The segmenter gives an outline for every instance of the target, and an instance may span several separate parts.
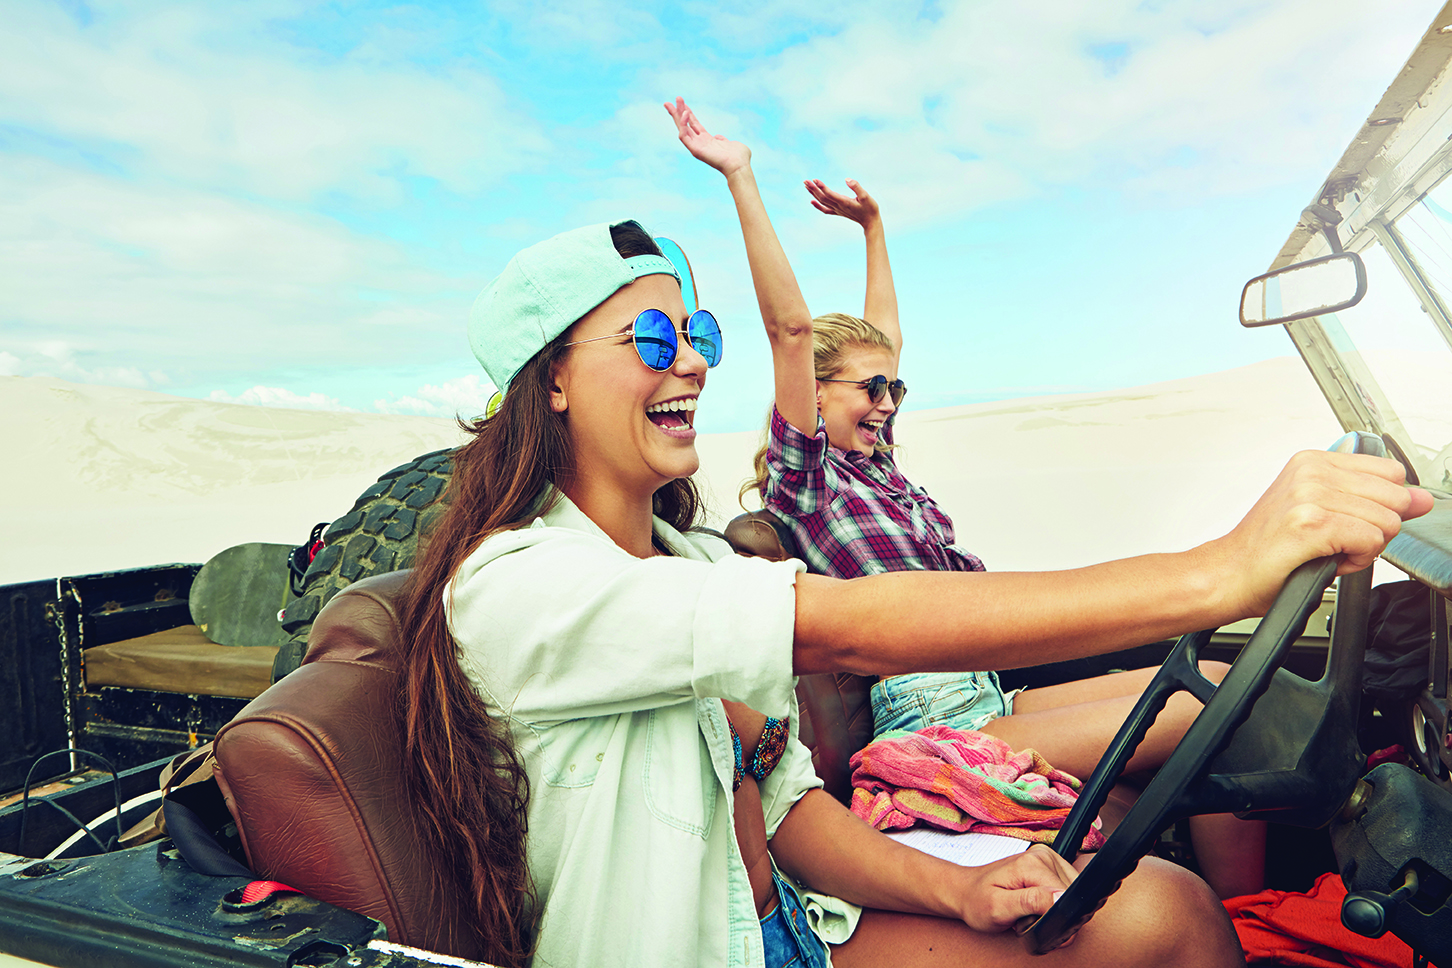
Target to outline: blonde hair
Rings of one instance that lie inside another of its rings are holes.
[[[850,354],[858,350],[884,350],[893,354],[898,350],[889,337],[866,320],[843,313],[830,313],[812,319],[812,336],[814,377],[818,380],[832,379],[843,369]],[[768,425],[762,434],[763,441],[753,460],[753,476],[744,481],[738,492],[738,501],[744,507],[744,496],[755,489],[764,501],[767,477],[766,458],[770,430]],[[893,449],[894,445],[879,441],[874,447],[875,453],[885,453]],[[816,428],[800,428],[810,433]]]

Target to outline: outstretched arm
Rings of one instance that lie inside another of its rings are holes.
[[[772,348],[777,409],[788,423],[811,436],[817,429],[816,387],[812,361],[812,319],[786,256],[771,225],[750,166],[750,150],[743,144],[710,134],[680,97],[664,106],[675,121],[680,139],[693,156],[724,174],[737,209],[761,315]]]
[[[857,181],[849,179],[845,182],[853,193],[851,197],[832,191],[818,178],[804,183],[812,198],[812,204],[819,212],[841,216],[855,221],[863,228],[866,244],[866,293],[864,318],[889,337],[899,355],[902,348],[902,339],[895,288],[885,240],[885,233],[879,207],[875,200],[865,192]]]
[[[1433,502],[1429,492],[1404,486],[1404,470],[1395,461],[1363,455],[1307,451],[1296,455],[1242,521],[1230,533],[1186,552],[1144,556],[1061,572],[892,572],[844,581],[813,575],[797,576],[794,665],[797,674],[842,670],[876,674],[1012,668],[1107,652],[1263,614],[1295,566],[1320,556],[1342,554],[1341,574],[1368,567],[1406,520],[1428,512]]]

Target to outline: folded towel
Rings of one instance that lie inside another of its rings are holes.
[[[1074,777],[1051,766],[1036,750],[1013,751],[1005,741],[984,733],[936,725],[914,732],[892,732],[884,734],[852,757],[852,811],[879,830],[901,829],[924,824],[951,831],[991,833],[1050,844],[1076,801],[1081,783]],[[1083,849],[1095,849],[1105,842],[1097,822],[1084,841]]]

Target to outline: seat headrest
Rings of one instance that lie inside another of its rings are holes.
[[[367,578],[342,589],[325,606],[314,621],[303,665],[323,661],[348,661],[373,665],[392,672],[400,671],[397,641],[399,629],[399,616],[411,571],[401,570]]]
[[[724,536],[737,554],[777,561],[800,557],[790,532],[782,521],[773,512],[764,509],[741,514],[731,520],[725,528]]]

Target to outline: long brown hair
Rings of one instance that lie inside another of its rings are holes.
[[[529,523],[559,497],[549,486],[566,487],[574,468],[564,417],[549,406],[554,367],[569,351],[562,333],[532,358],[513,379],[495,415],[460,424],[472,439],[455,453],[445,507],[422,548],[413,573],[401,623],[406,653],[404,690],[407,773],[411,795],[442,865],[436,875],[469,901],[485,959],[509,968],[526,964],[533,950],[535,921],[540,913],[525,854],[529,783],[504,721],[491,714],[460,664],[458,648],[448,630],[443,604],[444,593],[461,564],[490,535]],[[658,489],[653,500],[654,512],[682,532],[693,526],[701,501],[692,479],[677,479]],[[612,239],[622,257],[661,252],[648,235],[629,224],[612,228]]]
[[[834,378],[846,364],[848,354],[859,349],[897,351],[891,339],[866,320],[843,313],[830,313],[813,319],[812,332],[814,376],[818,380]],[[767,476],[767,457],[769,426],[753,459],[753,476],[744,482],[738,491],[738,500],[744,502],[745,495],[754,490],[764,499]],[[874,449],[879,453],[891,450],[894,446],[879,442]]]

